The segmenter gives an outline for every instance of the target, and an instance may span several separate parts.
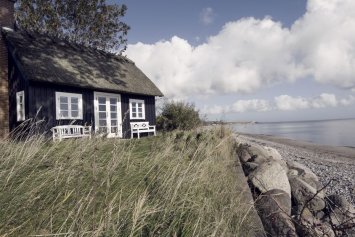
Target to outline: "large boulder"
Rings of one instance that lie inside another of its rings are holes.
[[[313,212],[322,211],[325,207],[325,202],[321,194],[317,193],[317,189],[313,187],[304,181],[300,178],[296,176],[297,177],[290,177],[289,182],[291,187],[291,191],[292,197],[297,207],[297,211],[296,209],[297,214],[301,214],[300,213],[305,206],[305,204],[307,208]]]
[[[274,189],[262,194],[257,199],[255,204],[265,229],[269,236],[297,236],[295,228],[291,218],[291,200],[289,195],[282,190]]]
[[[289,178],[291,178],[295,176],[297,176],[307,183],[313,187],[318,190],[322,189],[322,185],[319,180],[316,174],[313,173],[309,168],[304,165],[294,161],[287,161],[287,165],[289,170],[288,173]],[[319,193],[324,197],[324,193],[323,191]]]
[[[248,149],[251,156],[251,160],[248,160],[259,164],[266,162],[270,162],[272,161],[277,162],[286,169],[287,169],[287,165],[286,163],[280,154],[276,149],[270,147],[266,147],[258,145],[254,145],[248,148]]]
[[[288,180],[287,173],[283,166],[277,162],[268,161],[260,164],[253,172],[249,174],[248,178],[255,187],[259,189],[261,193],[265,193],[271,190],[276,189],[282,190],[288,194],[291,198],[291,188]]]
[[[251,156],[248,151],[248,147],[250,147],[246,144],[243,144],[239,145],[237,152],[239,158],[242,163],[248,162],[251,158]]]

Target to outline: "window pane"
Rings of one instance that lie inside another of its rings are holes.
[[[111,133],[117,133],[117,127],[111,127]]]
[[[106,104],[106,98],[104,97],[98,97],[98,100],[99,104]]]
[[[138,117],[141,118],[143,118],[143,114],[142,113],[138,113]]]
[[[99,119],[105,119],[106,117],[106,112],[99,112]]]
[[[60,103],[68,103],[68,97],[66,97],[60,96]]]
[[[117,126],[117,120],[111,120],[111,126]]]
[[[132,114],[133,119],[134,118],[138,116],[137,115],[134,111]]]
[[[111,113],[111,118],[115,119],[116,117],[117,119],[117,113]]]
[[[68,104],[62,104],[61,102],[60,106],[60,110],[68,110]]]
[[[75,118],[79,117],[79,111],[72,111],[71,113],[73,118]]]
[[[114,112],[117,110],[117,106],[111,105],[110,108],[111,111]]]
[[[117,103],[117,99],[115,98],[110,98],[110,104],[112,105],[116,105]]]
[[[142,108],[142,103],[138,103],[137,106],[137,107]]]
[[[68,111],[61,111],[60,113],[60,117],[65,118],[69,117],[68,114],[69,116]]]
[[[78,104],[78,97],[71,97],[71,103],[74,103]]]
[[[142,112],[142,108],[138,108],[138,112]]]
[[[99,120],[99,126],[107,126],[106,120]]]
[[[79,110],[78,104],[77,103],[73,104],[72,102],[71,107],[71,109],[74,110]]]
[[[106,111],[106,105],[99,105],[99,111]]]
[[[136,106],[136,102],[132,102],[132,108],[135,108]]]

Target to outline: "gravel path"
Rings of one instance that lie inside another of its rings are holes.
[[[248,135],[244,134],[242,135],[237,135],[237,140],[243,143],[256,144],[272,147],[278,150],[284,159],[296,161],[305,165],[311,169],[319,178],[321,182],[325,185],[331,180],[333,180],[326,190],[326,194],[338,194],[343,196],[355,206],[355,149],[338,147],[324,146],[309,143],[274,137],[262,135]]]

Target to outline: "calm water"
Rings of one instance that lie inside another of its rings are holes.
[[[234,130],[237,132],[255,134],[262,134],[271,135],[293,139],[306,141],[318,144],[338,146],[346,146],[355,147],[355,119],[350,119],[348,120],[335,120],[313,121],[291,122],[264,123],[250,124],[246,125],[238,124],[233,125]]]

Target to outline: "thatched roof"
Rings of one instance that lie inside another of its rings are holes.
[[[131,61],[125,57],[111,54],[94,49],[81,46],[62,40],[55,39],[42,35],[37,35],[20,32],[3,31],[3,33],[10,48],[21,65],[26,78],[31,81],[52,83],[56,84],[113,91],[158,96],[164,96],[161,92],[147,76]]]

